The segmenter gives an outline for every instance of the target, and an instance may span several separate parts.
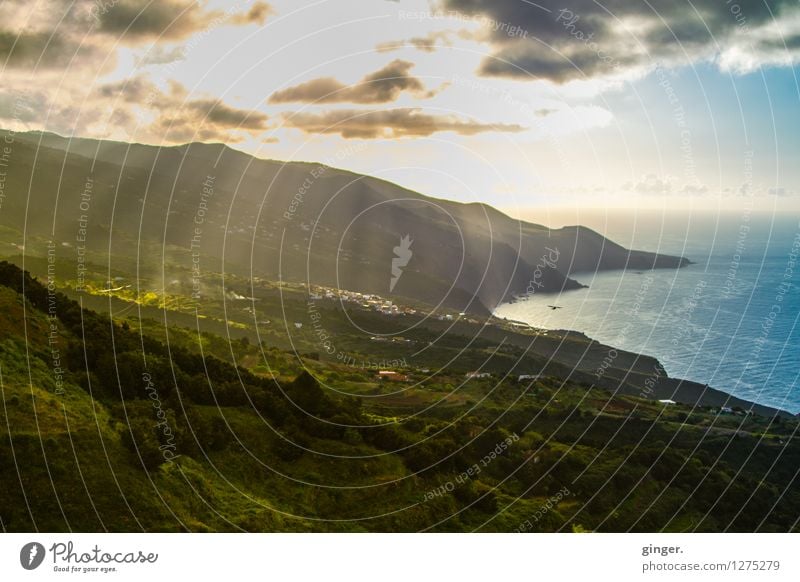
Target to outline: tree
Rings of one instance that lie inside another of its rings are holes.
[[[308,414],[318,416],[324,411],[329,410],[328,404],[328,400],[315,378],[308,371],[303,371],[292,383],[288,385],[286,391],[295,404]]]

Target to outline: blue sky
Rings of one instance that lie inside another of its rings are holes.
[[[790,188],[800,183],[800,169],[795,162],[800,152],[800,102],[798,98],[798,69],[771,67],[743,75],[724,74],[711,64],[700,64],[693,68],[684,67],[671,70],[665,74],[677,102],[671,103],[659,75],[655,72],[632,84],[629,89],[611,93],[606,97],[626,137],[641,147],[653,148],[648,173],[663,173],[671,168],[674,175],[685,176],[681,133],[688,130],[698,178],[709,187],[736,188],[745,182],[743,162],[749,151],[753,152],[753,181],[772,188]],[[676,111],[681,106],[685,115],[685,126],[681,126]],[[655,144],[661,146],[661,161],[655,151]],[[674,169],[683,167],[683,173]]]

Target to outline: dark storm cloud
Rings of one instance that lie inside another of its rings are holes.
[[[540,46],[538,50],[532,50],[523,40],[516,43],[508,45],[499,49],[492,58],[484,59],[479,68],[479,73],[486,76],[507,77],[526,79],[542,78],[557,82],[564,82],[578,78],[589,78],[616,70],[622,66],[635,64],[636,60],[627,56],[620,60],[605,53],[600,54],[577,50],[571,47],[566,47],[560,52]]]
[[[757,48],[770,49],[777,49],[779,50],[784,48],[793,49],[800,49],[800,33],[781,38],[776,37],[760,39],[755,43]]]
[[[245,12],[236,12],[234,7],[226,11],[207,9],[207,3],[193,0],[125,0],[101,2],[93,0],[56,0],[46,3],[17,0],[7,0],[0,4],[0,66],[16,69],[35,68],[41,70],[67,67],[76,68],[97,66],[101,62],[114,63],[116,51],[120,44],[135,45],[143,43],[154,43],[151,53],[153,63],[163,62],[165,58],[177,59],[174,48],[170,54],[159,48],[157,44],[179,41],[217,26],[241,26],[251,24],[262,24],[272,10],[269,4],[258,0]]]
[[[125,38],[134,39],[144,38],[148,39],[157,38],[163,40],[178,40],[183,39],[207,27],[213,22],[223,16],[222,12],[205,10],[202,4],[192,0],[125,0],[117,3],[104,12],[98,13],[100,31]]]
[[[485,75],[529,79],[542,78],[559,82],[626,71],[663,60],[686,63],[712,56],[735,35],[743,36],[748,32],[791,13],[799,14],[800,7],[795,0],[737,0],[733,3],[722,0],[652,0],[645,2],[626,0],[609,0],[602,2],[591,0],[542,0],[536,3],[523,0],[440,0],[440,7],[488,22],[486,39],[492,47],[492,54],[483,61],[480,72]],[[510,27],[519,27],[528,35],[508,35]]]
[[[25,32],[17,33],[5,30],[0,30],[0,66],[11,68],[32,68],[42,69],[65,66],[72,60],[89,56],[97,57],[100,53],[92,45],[86,44],[82,46],[78,41],[57,32]]]
[[[464,135],[473,135],[479,133],[495,131],[508,132],[518,132],[526,129],[518,125],[481,123],[448,115],[431,115],[414,108],[389,110],[336,110],[318,114],[304,113],[284,116],[287,126],[298,128],[307,133],[330,134],[338,134],[345,138],[359,138],[366,139],[428,136],[435,133],[449,131]]]
[[[395,60],[380,70],[366,76],[353,85],[347,85],[333,78],[319,78],[274,93],[269,99],[269,103],[287,103],[291,102],[324,103],[346,102],[368,104],[388,103],[397,99],[403,91],[419,94],[425,94],[425,87],[419,79],[408,73],[415,64],[402,60]]]

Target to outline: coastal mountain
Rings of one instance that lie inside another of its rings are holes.
[[[55,241],[59,253],[73,259],[78,250],[100,265],[134,260],[140,270],[157,272],[171,263],[202,272],[221,272],[310,283],[419,301],[485,315],[501,302],[529,293],[551,293],[583,286],[576,280],[583,271],[682,267],[688,259],[627,249],[584,227],[550,228],[517,220],[483,203],[465,204],[426,196],[382,180],[318,164],[262,160],[223,145],[198,143],[167,147],[63,137],[48,133],[14,134],[13,163],[7,173],[1,226],[26,235],[24,244],[43,254],[49,241]]]

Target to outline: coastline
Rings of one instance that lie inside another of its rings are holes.
[[[498,316],[496,310],[492,312],[492,319],[501,321],[519,329],[543,330],[545,336],[565,344],[568,338],[582,337],[590,347],[574,361],[572,370],[559,370],[567,378],[594,385],[614,392],[656,400],[673,400],[678,403],[693,406],[739,409],[766,417],[796,418],[800,417],[788,410],[739,397],[708,384],[669,375],[663,365],[657,357],[628,350],[597,341],[581,331],[558,328],[539,328],[527,322]],[[559,367],[570,363],[560,361],[549,364],[549,368]],[[563,354],[564,348],[552,351],[554,356]]]

